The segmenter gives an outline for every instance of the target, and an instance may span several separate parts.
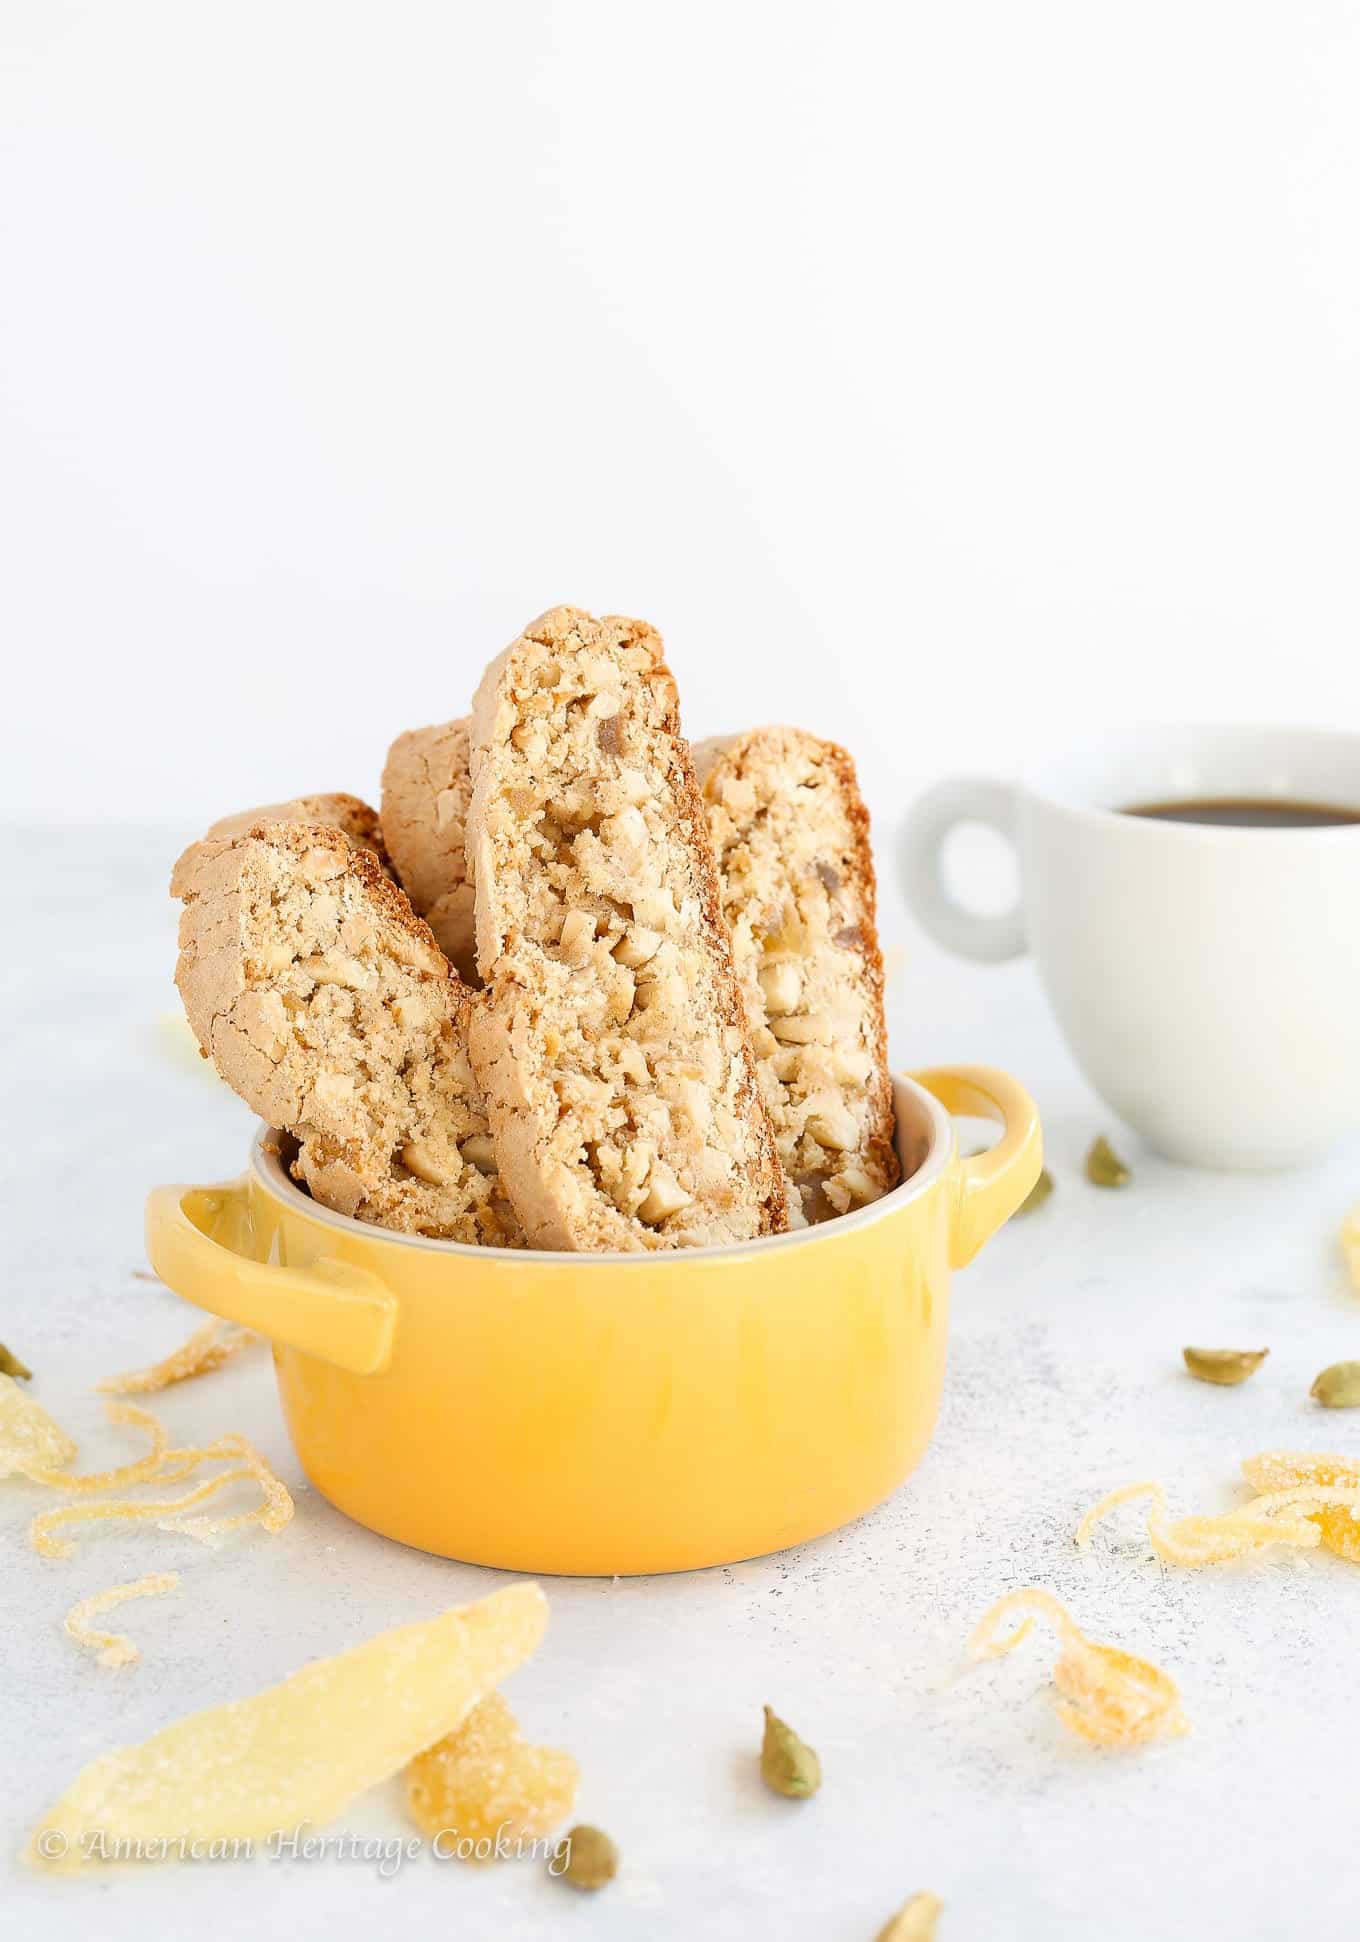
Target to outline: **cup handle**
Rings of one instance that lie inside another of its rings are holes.
[[[982,1066],[953,1066],[912,1073],[912,1078],[940,1101],[950,1113],[989,1119],[1003,1126],[1001,1138],[988,1152],[956,1162],[957,1195],[951,1233],[951,1265],[966,1267],[982,1246],[1024,1204],[1042,1169],[1042,1135],[1037,1107],[1025,1089],[1002,1071]]]
[[[207,1312],[257,1330],[269,1338],[356,1374],[379,1374],[390,1360],[397,1305],[395,1296],[375,1274],[337,1259],[323,1258],[307,1269],[259,1262],[237,1244],[249,1233],[250,1216],[245,1176],[239,1180],[212,1187],[175,1185],[153,1189],[146,1202],[145,1231],[148,1256],[157,1274],[178,1295]]]
[[[899,838],[899,865],[904,892],[917,919],[936,942],[959,955],[987,962],[997,962],[1020,956],[1028,948],[1023,903],[1019,898],[1009,910],[993,915],[969,911],[950,895],[943,879],[942,858],[945,840],[954,828],[965,823],[981,823],[1014,842],[1016,793],[1013,785],[985,779],[958,778],[937,784],[914,803],[906,818]]]

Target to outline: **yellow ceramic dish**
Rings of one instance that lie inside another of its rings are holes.
[[[964,1265],[1025,1199],[1041,1168],[1036,1108],[1016,1082],[987,1068],[957,1067],[895,1082],[903,1185],[870,1207],[811,1230],[720,1249],[609,1256],[478,1249],[387,1232],[322,1209],[288,1178],[275,1137],[260,1131],[246,1175],[227,1186],[155,1189],[147,1204],[148,1255],[162,1279],[190,1302],[270,1336],[287,1425],[307,1476],[339,1508],[370,1529],[436,1554],[530,1573],[629,1574],[708,1566],[773,1551],[838,1527],[888,1496],[918,1461],[934,1424],[943,1374],[950,1268]],[[948,1110],[989,1117],[1004,1126],[1000,1142],[983,1156],[960,1159]]]

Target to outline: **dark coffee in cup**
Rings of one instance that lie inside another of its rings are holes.
[[[1126,806],[1122,813],[1162,821],[1224,827],[1274,829],[1309,829],[1360,824],[1360,810],[1325,803],[1277,798],[1224,798],[1161,801]]]

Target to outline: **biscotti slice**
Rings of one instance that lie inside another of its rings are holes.
[[[377,813],[365,802],[351,794],[336,792],[301,796],[282,803],[268,805],[226,816],[211,825],[206,833],[208,839],[244,834],[257,823],[300,823],[338,828],[355,846],[373,853],[384,869],[388,871],[389,861]]]
[[[763,1106],[718,898],[712,851],[687,745],[680,735],[676,690],[656,633],[642,622],[558,608],[536,621],[488,670],[474,703],[469,849],[475,882],[479,965],[488,987],[474,1017],[470,1042],[475,1070],[486,1094],[500,1173],[532,1243],[566,1249],[652,1249],[744,1241],[786,1226],[784,1190],[768,1114]]]
[[[851,759],[843,748],[794,728],[772,727],[697,745],[694,752],[718,864],[723,903],[763,1085],[788,1180],[791,1215],[811,1223],[873,1201],[898,1182],[883,1003],[883,970],[875,924],[875,886],[868,821]]]
[[[496,1173],[486,1113],[466,1055],[470,995],[448,967],[431,934],[369,852],[356,848],[334,827],[259,823],[244,834],[203,840],[184,854],[174,872],[175,893],[183,899],[176,980],[192,1029],[219,1072],[255,1112],[299,1141],[294,1171],[325,1206],[385,1227],[471,1243],[515,1246],[523,1237]]]
[[[468,985],[480,983],[476,970],[474,899],[466,865],[465,828],[472,790],[470,767],[470,720],[465,717],[448,723],[410,730],[397,738],[389,751],[382,779],[381,818],[382,835],[398,877],[416,911],[425,918],[442,950]]]

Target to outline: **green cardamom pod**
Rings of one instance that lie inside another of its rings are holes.
[[[31,1380],[32,1371],[4,1345],[0,1343],[0,1374],[24,1380]]]
[[[760,1762],[761,1777],[772,1790],[787,1797],[803,1798],[816,1794],[821,1782],[821,1768],[817,1754],[766,1704],[764,1708],[764,1732]]]
[[[1094,1185],[1104,1188],[1118,1188],[1127,1185],[1131,1178],[1130,1171],[1114,1152],[1106,1138],[1102,1136],[1094,1141],[1086,1157],[1085,1166],[1086,1177]]]
[[[1326,1408],[1345,1408],[1360,1407],[1360,1361],[1350,1360],[1336,1363],[1323,1370],[1314,1381],[1310,1392],[1311,1396]]]
[[[939,1897],[928,1891],[922,1891],[913,1895],[899,1912],[879,1932],[875,1942],[934,1942],[937,1923],[943,1905]]]
[[[1197,1380],[1222,1386],[1236,1386],[1244,1382],[1257,1370],[1270,1352],[1266,1349],[1255,1351],[1185,1347],[1182,1352],[1186,1368]]]
[[[556,1844],[549,1862],[549,1873],[583,1892],[596,1892],[614,1878],[618,1869],[619,1851],[612,1839],[598,1828],[585,1824],[577,1824]]]
[[[1036,1211],[1047,1200],[1054,1190],[1054,1182],[1047,1168],[1043,1168],[1040,1173],[1031,1191],[1016,1211],[1014,1218]]]

